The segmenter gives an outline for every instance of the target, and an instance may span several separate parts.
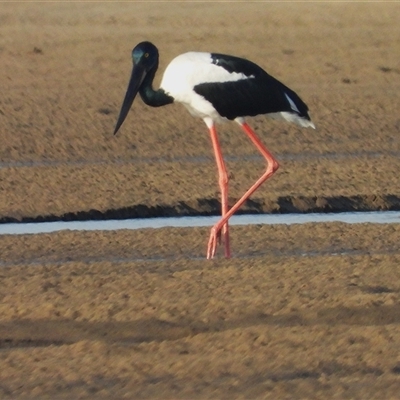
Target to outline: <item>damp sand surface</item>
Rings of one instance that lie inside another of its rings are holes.
[[[230,398],[396,398],[400,386],[399,331],[400,300],[399,249],[400,225],[323,223],[286,226],[232,226],[233,259],[204,260],[206,228],[171,228],[108,232],[70,232],[2,237],[0,248],[2,256],[0,322],[1,392],[2,398],[47,397],[70,398]]]

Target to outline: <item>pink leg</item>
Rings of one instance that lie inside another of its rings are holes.
[[[218,170],[220,192],[221,190],[221,197],[222,219],[226,216],[228,212],[228,177],[224,160],[223,159],[219,142],[216,130],[215,125],[213,125],[209,128],[216,161]],[[230,258],[229,230],[227,218],[216,234],[216,239],[219,238],[220,240],[221,230],[225,248],[225,257]]]
[[[237,202],[214,226],[211,230],[211,232],[208,244],[207,258],[210,259],[215,256],[218,235],[219,235],[222,228],[227,222],[229,219],[244,203],[260,186],[264,182],[275,173],[279,166],[277,161],[262,143],[247,123],[243,122],[241,126],[244,131],[263,156],[267,163],[267,167],[264,173],[246,192]]]

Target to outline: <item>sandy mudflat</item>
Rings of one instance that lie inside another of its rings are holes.
[[[0,14],[0,220],[89,215],[162,215],[218,212],[218,188],[210,141],[204,122],[193,119],[179,104],[151,110],[138,99],[117,137],[111,135],[131,71],[130,50],[141,40],[152,40],[160,50],[160,72],[174,56],[191,49],[239,55],[253,60],[297,92],[308,105],[317,130],[304,130],[263,117],[248,120],[281,163],[281,169],[254,197],[247,209],[272,212],[319,209],[400,209],[400,99],[400,5],[387,2],[365,3],[82,3],[3,3]],[[349,225],[336,223],[295,226],[232,227],[233,259],[204,260],[208,230],[203,228],[104,232],[62,232],[51,234],[0,237],[0,398],[146,398],[397,399],[400,392],[400,251],[400,225]],[[261,173],[264,165],[235,123],[218,128],[231,175],[230,198],[233,203]]]
[[[400,385],[399,330],[400,314],[399,225],[351,225],[335,223],[298,226],[232,227],[232,242],[236,251],[233,259],[208,261],[203,259],[205,229],[172,229],[108,232],[63,232],[51,234],[2,237],[0,250],[3,256],[0,315],[1,392],[3,397],[57,397],[199,398],[355,398],[396,398]]]

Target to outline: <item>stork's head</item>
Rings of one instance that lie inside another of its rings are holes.
[[[158,50],[152,43],[145,41],[136,45],[132,51],[133,69],[126,93],[114,132],[116,134],[128,114],[129,110],[147,75],[151,72],[154,74],[158,66],[159,55]],[[153,75],[151,79],[155,76]]]
[[[159,56],[157,47],[150,42],[144,41],[135,46],[132,52],[132,58],[134,66],[140,65],[149,70],[155,67],[158,63]]]

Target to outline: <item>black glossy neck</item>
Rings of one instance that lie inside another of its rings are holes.
[[[145,104],[154,107],[158,107],[173,103],[174,99],[171,96],[167,95],[163,89],[154,90],[152,86],[154,78],[158,65],[156,65],[146,76],[140,88],[139,92],[141,97]]]

